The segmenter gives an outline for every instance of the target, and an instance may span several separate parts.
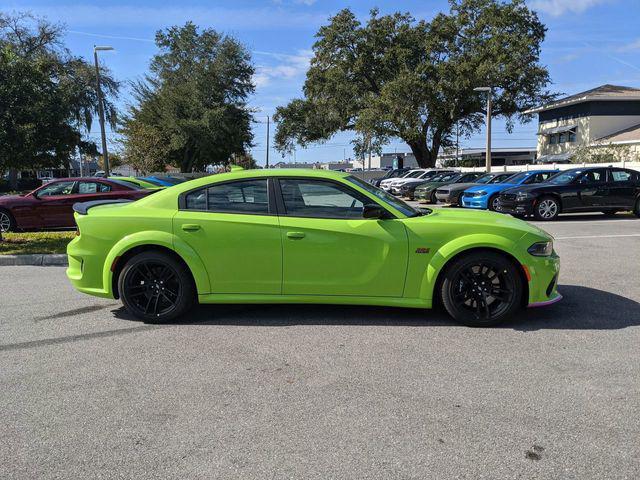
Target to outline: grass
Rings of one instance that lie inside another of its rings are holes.
[[[17,233],[2,233],[3,240],[0,243],[0,255],[39,254],[49,254],[66,253],[66,245],[74,238],[75,232],[71,231],[63,232],[39,232]]]

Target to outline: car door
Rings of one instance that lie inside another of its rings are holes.
[[[76,182],[72,180],[65,181],[51,182],[41,189],[37,191],[36,197],[38,201],[36,205],[36,212],[41,220],[41,224],[43,228],[55,228],[72,227],[74,224],[72,206],[76,200],[73,194]]]
[[[578,189],[578,208],[585,210],[595,209],[609,205],[609,186],[607,182],[607,169],[604,168],[600,169],[592,169],[585,172],[577,179]]]
[[[276,188],[283,248],[283,293],[287,295],[322,295],[388,297],[399,297],[403,295],[408,256],[408,242],[405,228],[401,220],[395,219],[384,220],[363,218],[363,206],[377,203],[352,188],[339,182],[323,179],[280,177]]]
[[[200,257],[208,272],[212,294],[280,294],[282,282],[282,245],[278,219],[269,191],[269,180],[265,178],[254,178],[217,183],[182,194],[179,201],[179,210],[173,220],[174,234],[192,248]]]
[[[632,209],[635,202],[636,190],[639,176],[638,173],[630,170],[615,168],[610,170],[609,189],[609,203],[611,206]]]

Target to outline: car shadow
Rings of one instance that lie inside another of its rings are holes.
[[[195,308],[188,314],[170,324],[224,325],[266,327],[313,325],[382,326],[426,327],[459,326],[440,308],[428,311],[417,309],[365,306],[269,304],[247,304],[243,305],[202,305]],[[521,331],[533,331],[545,329],[618,329],[640,325],[640,303],[617,294],[582,286],[562,285],[558,288],[565,298],[561,302],[542,308],[524,309],[511,320],[494,328],[505,328]],[[111,311],[116,318],[142,323],[121,307]]]

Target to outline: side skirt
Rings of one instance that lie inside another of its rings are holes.
[[[342,296],[302,295],[280,295],[258,294],[203,294],[198,296],[199,303],[204,304],[322,304],[383,306],[428,309],[432,307],[431,299],[392,297],[376,297]]]

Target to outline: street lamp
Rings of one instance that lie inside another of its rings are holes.
[[[486,122],[486,171],[489,172],[491,171],[491,117],[492,95],[492,87],[478,87],[473,90],[479,92],[487,92]]]
[[[103,51],[114,50],[114,48],[110,46],[98,46],[94,45],[94,57],[96,76],[96,86],[98,105],[99,118],[101,130],[102,151],[104,160],[104,165],[105,177],[109,177],[109,161],[106,140],[105,123],[103,101],[102,97],[98,58],[98,51]]]

